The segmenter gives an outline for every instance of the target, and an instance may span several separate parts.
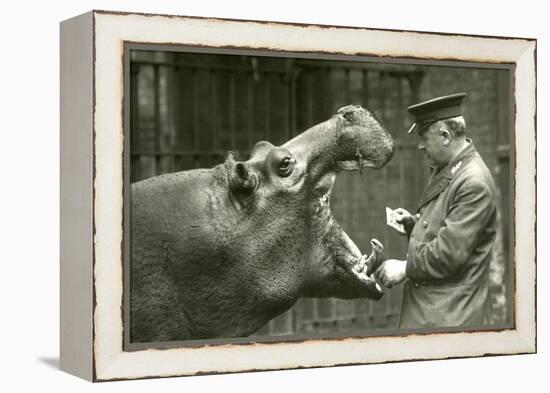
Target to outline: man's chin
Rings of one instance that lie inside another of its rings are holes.
[[[443,165],[440,163],[439,163],[427,156],[426,155],[426,160],[430,168],[439,169],[440,169],[445,165]]]

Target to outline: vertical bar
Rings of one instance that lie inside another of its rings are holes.
[[[210,97],[212,112],[210,119],[211,124],[212,146],[212,150],[217,151],[218,147],[219,117],[219,112],[217,92],[217,83],[218,73],[214,70],[210,68]],[[215,152],[212,157],[217,164],[219,158]]]
[[[312,88],[312,80],[311,73],[307,73],[306,76],[306,88],[307,110],[307,127],[311,127],[312,126],[313,118],[313,109]]]
[[[139,150],[139,139],[138,134],[140,130],[139,125],[139,113],[138,90],[138,86],[140,63],[131,61],[130,66],[130,136],[129,134],[130,142],[130,172],[131,182],[139,180],[139,168],[140,162],[139,157],[131,153],[138,150]]]
[[[154,71],[153,87],[154,89],[154,112],[153,116],[154,132],[154,148],[155,152],[154,159],[154,174],[157,175],[161,173],[160,160],[161,157],[160,152],[161,148],[160,143],[161,134],[160,125],[160,86],[159,69],[159,65],[155,64],[153,69]]]
[[[269,75],[266,71],[264,74],[265,80],[264,100],[265,112],[264,136],[263,140],[268,140],[269,142],[270,136],[270,110],[269,112],[270,106],[270,90]]]
[[[296,136],[298,127],[297,124],[297,99],[296,94],[297,96],[296,88],[297,82],[296,82],[298,71],[293,67],[290,72],[291,72],[290,81],[290,93],[289,91],[290,99],[289,97],[290,103],[290,121],[289,130],[292,136]]]
[[[174,79],[173,83],[175,92],[174,103],[173,101],[174,109],[174,137],[173,146],[174,150],[179,150],[181,146],[180,133],[181,135],[182,129],[181,125],[182,121],[181,111],[180,109],[182,106],[180,90],[181,88],[181,68],[177,64],[174,68]],[[180,155],[174,154],[174,171],[180,171],[182,168]]]
[[[229,77],[229,108],[230,114],[229,112],[230,128],[230,150],[236,150],[235,129],[235,76],[233,71],[228,71],[230,72]]]
[[[299,326],[298,325],[298,321],[300,317],[299,312],[301,305],[299,301],[292,307],[291,311],[292,315],[292,324],[291,328],[292,330],[292,334],[296,334],[298,331]]]
[[[290,140],[293,133],[293,120],[294,122],[293,113],[293,107],[294,103],[293,99],[294,77],[295,68],[294,67],[294,61],[291,59],[286,59],[285,66],[285,73],[281,75],[283,75],[283,85],[285,90],[283,94],[285,105],[285,114],[286,112],[284,127],[285,127],[284,134],[286,141]],[[293,319],[294,317],[297,315],[293,315]],[[294,323],[295,328],[296,323]]]
[[[289,136],[289,131],[288,126],[290,118],[289,104],[288,100],[282,100],[283,104],[284,107],[282,111],[283,115],[283,119],[282,123],[285,128],[284,133],[285,136],[284,141],[288,141],[290,139]],[[284,89],[287,89],[287,79],[288,81],[286,74],[281,73],[280,75],[279,73],[280,86]],[[283,89],[283,93],[283,95],[285,91]]]
[[[368,109],[369,105],[369,89],[368,76],[368,72],[365,68],[362,71],[362,79],[363,93],[364,101],[363,106]]]
[[[356,227],[355,218],[357,216],[356,211],[361,211],[361,209],[356,210],[356,188],[355,181],[348,173],[345,178],[346,190],[351,199],[346,206],[346,217],[347,225],[346,231],[353,234]],[[344,81],[345,101],[344,105],[348,105],[352,104],[350,91],[351,90],[350,81],[350,69],[346,67],[344,70]],[[353,306],[353,315],[355,315],[356,309],[354,301]],[[333,302],[333,307],[337,307],[337,303]]]
[[[351,104],[350,99],[351,99],[350,88],[350,70],[349,68],[345,68],[344,70],[345,82],[345,105],[349,105]]]
[[[198,116],[198,101],[197,76],[197,69],[192,67],[191,72],[191,86],[193,103],[192,114],[192,123],[193,141],[193,145],[194,155],[193,153],[194,168],[199,168],[200,164],[200,157],[198,153],[199,149],[199,139]]]
[[[324,119],[331,115],[331,106],[329,102],[329,97],[333,97],[331,96],[329,87],[327,86],[330,82],[330,78],[331,70],[328,66],[321,69],[322,75],[322,81],[321,86],[322,92],[321,96],[322,102],[321,107],[323,112],[321,117]]]
[[[380,79],[381,89],[379,89],[381,100],[381,111],[383,119],[387,122],[387,93],[386,95],[387,76],[386,72],[380,70]],[[384,298],[385,316],[386,318],[391,312],[391,308],[393,295],[392,290],[389,290]],[[389,252],[393,251],[390,244],[390,240],[388,228],[386,227],[384,231],[384,245],[385,249]],[[384,189],[387,189],[386,185],[388,184],[388,166],[383,171],[383,179]]]
[[[402,142],[396,145],[399,150],[396,155],[400,156],[399,163],[399,206],[403,207],[404,203],[405,187],[405,179],[404,160],[403,153],[404,151]],[[398,109],[405,108],[403,100],[403,85],[402,81],[401,76],[397,76]],[[404,127],[405,127],[404,122],[403,110],[398,110],[397,115],[398,129],[396,130],[399,134]]]
[[[175,128],[176,120],[176,101],[177,89],[175,81],[176,67],[172,65],[168,68],[167,79],[167,87],[169,94],[170,99],[167,106],[169,113],[168,112],[169,130],[170,135],[169,144],[170,157],[169,160],[169,172],[175,172],[175,158],[175,153],[174,155],[176,136]],[[170,60],[174,60],[172,55]]]
[[[356,208],[355,204],[356,200],[355,195],[355,181],[348,176],[346,176],[346,188],[348,193],[351,197],[351,201],[346,207],[346,219],[348,228],[345,229],[353,233],[355,226],[355,221],[354,219],[356,215],[354,213]],[[350,99],[351,99],[350,88],[350,69],[345,67],[344,72],[344,83],[345,101],[345,105],[351,104]]]
[[[247,139],[248,149],[251,150],[253,146],[251,145],[254,143],[253,136],[254,111],[254,101],[253,82],[253,78],[252,71],[246,73],[247,98]]]

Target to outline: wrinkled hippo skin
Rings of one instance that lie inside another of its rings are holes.
[[[334,219],[329,206],[329,198],[336,174],[343,170],[359,170],[366,167],[380,168],[391,159],[394,147],[392,138],[370,112],[358,106],[346,106],[326,122],[313,127],[278,148],[264,141],[255,144],[248,161],[236,161],[230,152],[224,163],[210,169],[200,169],[159,176],[135,183],[131,187],[130,342],[152,342],[246,336],[255,332],[271,319],[289,309],[299,297],[379,298],[383,295],[377,283],[366,274],[367,260]]]

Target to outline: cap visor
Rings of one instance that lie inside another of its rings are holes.
[[[436,121],[432,121],[420,123],[414,123],[409,130],[408,133],[419,133],[419,134],[427,129],[433,124],[437,121],[436,119]]]
[[[413,123],[413,124],[409,129],[407,133],[410,134],[414,132],[415,132],[418,127],[417,123]]]

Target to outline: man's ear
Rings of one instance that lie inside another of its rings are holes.
[[[444,146],[448,146],[450,144],[451,140],[451,135],[450,131],[446,130],[447,129],[442,129],[440,132],[443,139],[443,142]]]

